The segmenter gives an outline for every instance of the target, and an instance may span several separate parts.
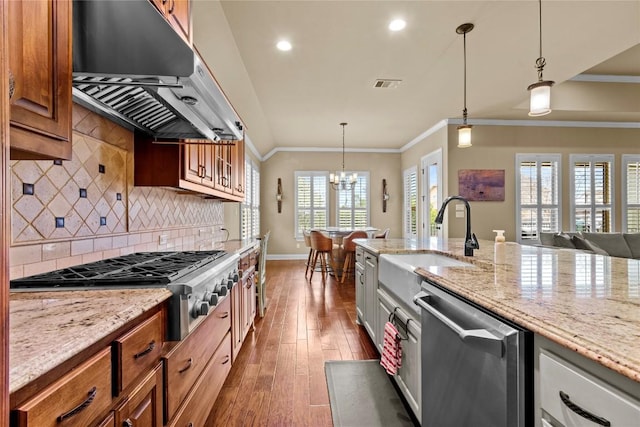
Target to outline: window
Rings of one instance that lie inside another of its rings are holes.
[[[623,168],[622,175],[623,195],[622,217],[624,231],[629,233],[636,232],[640,232],[640,155],[622,155]]]
[[[613,184],[612,180],[614,155],[571,155],[570,160],[571,166],[572,202],[571,221],[573,230],[588,232],[610,232],[614,229],[613,218]]]
[[[357,172],[358,178],[353,190],[347,189],[337,189],[337,196],[338,203],[337,212],[337,225],[340,227],[355,228],[361,228],[369,226],[369,199],[368,195],[369,191],[369,174],[366,172]],[[347,176],[354,173],[346,171]]]
[[[408,169],[403,172],[404,190],[404,205],[403,222],[404,238],[417,239],[417,167],[413,167]]]
[[[516,169],[518,173],[516,179],[516,230],[518,241],[522,243],[538,243],[540,232],[556,232],[561,230],[561,173],[560,169],[561,155],[557,154],[516,154]]]
[[[295,196],[296,200],[295,231],[295,239],[303,239],[303,231],[312,228],[323,228],[328,226],[328,172],[295,171]]]
[[[260,235],[260,185],[260,175],[256,165],[249,160],[245,160],[245,199],[241,206],[241,229],[242,239],[249,239]]]

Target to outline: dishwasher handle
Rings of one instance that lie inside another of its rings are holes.
[[[429,304],[432,296],[422,291],[415,295],[413,299],[414,303],[431,314],[455,332],[463,342],[479,350],[493,355],[500,358],[503,356],[504,352],[503,340],[486,329],[465,329]]]

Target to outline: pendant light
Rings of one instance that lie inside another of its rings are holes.
[[[471,141],[471,133],[472,125],[467,124],[466,90],[466,34],[474,29],[474,24],[470,23],[464,23],[456,28],[456,34],[463,34],[464,58],[464,99],[463,120],[463,124],[457,128],[458,132],[458,148],[467,148],[472,146]]]
[[[345,144],[345,126],[349,123],[343,122],[339,124],[342,126],[342,168],[341,172],[330,173],[330,179],[329,179],[331,186],[334,190],[353,190],[354,187],[357,181],[357,173],[353,173],[347,177],[344,170]]]
[[[536,67],[538,71],[538,81],[528,86],[527,90],[530,90],[530,110],[528,114],[530,116],[540,116],[548,114],[552,111],[550,105],[551,91],[554,81],[546,80],[543,79],[543,71],[546,61],[542,54],[542,17],[541,0],[538,0],[539,4],[539,56],[536,61]]]

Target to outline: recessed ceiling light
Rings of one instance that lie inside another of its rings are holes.
[[[400,19],[395,19],[390,22],[389,26],[389,30],[394,31],[398,31],[402,30],[406,27],[406,23],[404,20]]]
[[[292,49],[292,46],[290,42],[285,40],[282,40],[278,42],[276,46],[279,50],[284,51],[288,51]]]

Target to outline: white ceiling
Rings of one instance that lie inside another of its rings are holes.
[[[458,25],[470,21],[476,28],[467,35],[467,103],[469,119],[504,119],[529,120],[527,86],[538,79],[534,65],[538,54],[538,2],[534,0],[488,1],[229,1],[196,0],[193,7],[194,42],[245,123],[250,141],[262,157],[272,150],[299,147],[339,148],[343,142],[340,122],[346,121],[346,149],[399,149],[443,119],[461,117],[463,105],[463,38],[454,31]],[[570,1],[546,0],[542,2],[543,24],[543,54],[547,61],[543,77],[557,82],[552,91],[552,113],[536,120],[640,122],[640,0]],[[581,73],[634,76],[636,83],[614,83],[567,81]],[[377,89],[372,86],[377,78],[403,79],[396,89]],[[400,16],[407,21],[406,29],[395,34],[386,28],[390,20]],[[274,44],[282,37],[290,40],[294,48],[288,52],[277,51]]]

